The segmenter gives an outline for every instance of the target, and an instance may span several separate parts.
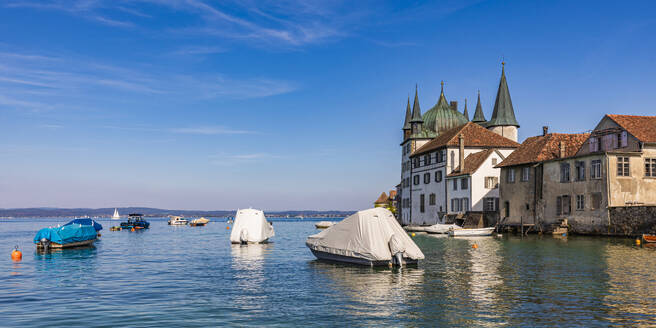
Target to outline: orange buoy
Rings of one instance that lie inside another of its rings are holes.
[[[477,249],[478,247],[478,246],[475,242],[472,246],[473,249]]]
[[[13,261],[21,261],[22,259],[22,251],[21,253],[18,249],[18,246],[16,246],[14,250],[11,253],[11,257]]]
[[[227,230],[230,229],[230,226],[227,226],[226,228]]]
[[[101,237],[101,234],[99,233],[98,232],[97,237]]]
[[[135,230],[134,226],[132,229],[131,227],[131,231],[134,232]]]

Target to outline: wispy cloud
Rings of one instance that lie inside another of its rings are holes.
[[[236,134],[250,134],[254,133],[253,131],[241,130],[237,130],[224,127],[220,126],[199,126],[201,127],[196,127],[174,128],[170,129],[171,132],[176,133],[185,134],[208,135]]]

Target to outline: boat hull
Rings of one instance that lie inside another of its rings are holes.
[[[451,230],[456,230],[461,229],[463,228],[459,226],[454,224],[435,224],[437,225],[430,226],[425,228],[425,231],[430,234],[446,234]]]
[[[656,243],[656,235],[649,235],[643,234],[642,237],[645,242],[652,243]]]
[[[69,248],[78,247],[88,246],[93,244],[97,239],[96,237],[96,239],[92,239],[84,241],[61,244],[54,242],[50,242],[48,248],[55,249]],[[37,245],[36,243],[37,249],[41,249],[45,248],[44,244],[40,243],[38,243]]]
[[[313,254],[318,259],[324,261],[333,262],[337,262],[353,264],[367,266],[388,266],[391,260],[373,261],[366,259],[339,255],[310,249]],[[419,261],[407,258],[403,258],[404,265],[416,265]]]
[[[201,223],[191,222],[190,221],[189,226],[204,226],[207,224],[205,223]]]
[[[258,242],[252,241],[245,242],[235,241],[231,241],[231,244],[263,244],[268,243],[268,239],[263,240]]]
[[[467,229],[463,229],[453,230],[449,231],[449,236],[455,237],[476,236],[491,236],[495,230],[494,226],[489,228]]]

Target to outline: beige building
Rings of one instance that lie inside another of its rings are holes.
[[[534,223],[538,229],[549,231],[565,220],[572,232],[590,234],[631,235],[656,232],[656,117],[620,115],[606,115],[590,134],[549,134],[545,132],[542,136],[528,138],[516,151],[500,164],[502,180],[500,185],[501,215],[503,224]]]

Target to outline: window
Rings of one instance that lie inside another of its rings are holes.
[[[486,211],[496,211],[498,202],[498,198],[492,197],[486,197],[485,199],[484,197],[483,210]]]
[[[425,173],[424,176],[424,184],[426,184],[430,183],[430,173]]]
[[[462,198],[461,201],[461,206],[460,210],[464,212],[469,210],[469,199],[467,198]]]
[[[419,175],[415,175],[413,178],[414,181],[413,182],[414,185],[418,185],[420,180]]]
[[[432,192],[429,196],[429,205],[435,205],[436,203],[436,195],[433,193]]]
[[[512,169],[508,169],[507,174],[507,182],[510,183],[514,183],[515,181],[515,173],[514,169],[510,168]]]
[[[569,182],[570,180],[570,164],[568,163],[561,163],[561,178],[560,182]]]
[[[415,157],[414,160],[414,168],[416,168],[420,166],[420,159],[419,157]]]
[[[576,209],[577,211],[581,211],[584,210],[585,206],[585,199],[584,195],[576,195]]]
[[[585,162],[583,161],[576,161],[575,164],[575,171],[576,177],[575,175],[576,181],[585,181]]]
[[[522,174],[521,181],[528,181],[529,179],[530,172],[530,168],[528,167],[523,167],[522,170]]]
[[[424,156],[424,164],[427,165],[431,164],[431,157],[430,153],[425,155]]]
[[[493,189],[498,188],[498,178],[496,177],[485,177],[485,188],[489,189]]]
[[[468,178],[461,178],[461,190],[467,190],[468,188]]]
[[[505,201],[504,203],[505,207],[505,217],[510,217],[510,208],[509,201]]]
[[[597,192],[598,193],[592,193],[591,196],[591,209],[598,209],[601,207],[601,203],[602,199],[601,193]]]
[[[457,212],[460,211],[459,205],[459,200],[454,198],[455,199],[451,199],[451,209],[453,212]]]
[[[630,176],[629,168],[629,157],[617,157],[617,175],[620,176]]]
[[[425,212],[425,196],[424,194],[420,194],[420,212],[423,213]]]
[[[442,171],[439,171],[435,172],[435,182],[441,182],[442,180]]]
[[[646,158],[645,161],[645,176],[648,177],[656,177],[656,158]]]
[[[557,215],[566,215],[571,213],[571,201],[570,196],[566,195],[561,196],[557,197]]]
[[[455,152],[453,151],[451,151],[450,156],[451,158],[450,163],[452,171],[454,168],[455,170]]]
[[[591,152],[595,152],[599,151],[599,139],[596,137],[590,137],[589,142],[589,151]]]
[[[453,184],[453,190],[458,190],[458,180],[456,179],[454,179],[452,180]]]
[[[491,162],[492,160],[492,165],[496,165],[497,163],[497,158],[492,158]]]
[[[591,167],[590,178],[593,179],[600,179],[601,177],[601,160],[592,160],[591,163]]]

